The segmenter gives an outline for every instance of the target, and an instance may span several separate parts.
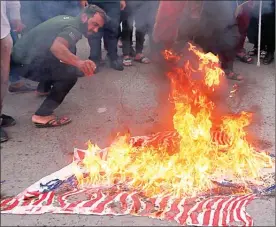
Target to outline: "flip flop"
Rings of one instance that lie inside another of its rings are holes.
[[[144,56],[140,57],[142,58],[136,59],[135,57],[134,61],[145,64],[149,64],[151,62],[150,59]]]
[[[126,58],[124,58],[123,61],[123,65],[126,66],[132,66],[132,59],[128,57]]]
[[[57,127],[62,126],[68,124],[72,121],[70,118],[64,117],[58,118],[60,117],[56,117],[56,118],[50,120],[46,123],[39,123],[33,122],[36,127],[39,128],[44,128]]]
[[[249,64],[253,63],[253,58],[249,55],[248,55],[245,53],[240,53],[245,55],[242,56],[237,54],[236,57],[242,62]]]

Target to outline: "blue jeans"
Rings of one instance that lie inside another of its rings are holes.
[[[10,64],[10,72],[9,79],[10,83],[16,83],[20,81],[21,79],[21,78],[18,73],[14,70],[15,66],[15,65],[11,59]],[[13,40],[13,46],[15,43],[18,38],[18,34],[15,32],[11,31],[11,36]]]
[[[112,61],[117,60],[118,57],[117,52],[118,32],[118,28],[120,21],[120,3],[119,1],[115,2],[107,2],[101,3],[97,2],[89,1],[89,4],[94,4],[102,8],[107,14],[111,19],[111,21],[106,24],[105,24],[103,28],[99,29],[98,33],[91,35],[88,39],[89,44],[90,48],[90,54],[89,58],[97,64],[99,64],[99,63],[101,59],[101,39],[104,38],[104,43],[107,50],[109,59]]]

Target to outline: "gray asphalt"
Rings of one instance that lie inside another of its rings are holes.
[[[168,104],[165,100],[169,89],[169,84],[164,75],[160,74],[154,65],[141,65],[137,62],[134,67],[126,68],[122,73],[106,68],[92,78],[81,78],[66,98],[63,104],[57,109],[56,113],[72,117],[73,121],[69,126],[53,129],[36,129],[31,123],[31,116],[42,100],[33,94],[8,94],[5,99],[4,106],[4,113],[11,115],[17,120],[17,125],[7,129],[11,138],[7,143],[1,144],[1,180],[6,180],[1,186],[1,194],[9,196],[15,195],[43,177],[62,168],[71,162],[74,147],[85,147],[84,144],[90,139],[101,147],[105,147],[110,141],[111,135],[118,131],[129,129],[133,135],[145,135],[160,130],[168,129],[172,126],[167,123],[170,117],[168,111]],[[244,89],[245,93],[242,97],[239,109],[249,109],[253,106],[260,106],[262,116],[252,128],[258,135],[260,139],[272,144],[266,147],[271,153],[275,153],[275,65],[256,67],[256,64],[252,65],[236,62],[235,67],[236,71],[242,72],[248,81]],[[127,216],[113,217],[104,216],[60,215],[46,214],[42,215],[1,215],[1,226],[27,226],[31,225],[44,226],[130,226],[172,226],[177,224],[148,218]],[[247,210],[253,218],[256,226],[275,226],[275,197],[254,200],[248,207]],[[78,44],[78,54],[83,58],[88,57],[88,47],[85,39]],[[106,108],[105,112],[101,113],[101,108]]]

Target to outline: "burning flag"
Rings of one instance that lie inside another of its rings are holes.
[[[121,215],[130,214],[138,216],[144,216],[178,222],[182,225],[194,225],[225,226],[242,224],[246,226],[253,226],[252,218],[245,212],[245,206],[259,194],[274,188],[274,160],[266,152],[257,152],[246,138],[246,127],[251,123],[252,113],[244,112],[234,115],[216,115],[217,106],[210,98],[210,94],[215,93],[220,87],[224,74],[219,65],[218,57],[209,53],[205,54],[190,43],[188,50],[195,57],[197,64],[192,64],[188,59],[180,66],[175,65],[168,74],[171,82],[170,100],[174,105],[175,112],[173,117],[174,131],[157,133],[149,136],[133,137],[129,135],[118,136],[108,148],[101,149],[95,144],[90,143],[86,151],[76,150],[73,163],[61,170],[44,178],[14,198],[9,198],[1,201],[1,212],[18,214],[67,213],[106,215],[104,214]],[[182,57],[167,49],[163,54],[166,60],[178,63]],[[79,196],[83,198],[69,202],[69,198]]]
[[[208,94],[216,92],[224,76],[224,71],[219,67],[219,58],[211,53],[205,54],[189,43],[189,51],[196,57],[198,64],[197,69],[187,60],[182,67],[175,67],[168,74],[171,81],[171,90],[170,99],[176,108],[173,120],[175,131],[167,140],[145,144],[141,146],[135,146],[130,142],[129,135],[119,136],[108,149],[107,158],[103,160],[99,155],[95,155],[100,150],[96,145],[90,144],[86,155],[81,163],[75,169],[79,183],[84,187],[89,187],[93,185],[106,185],[123,184],[132,190],[143,192],[147,196],[154,196],[158,195],[179,197],[188,196],[197,196],[210,191],[214,188],[214,180],[230,179],[244,185],[243,190],[238,193],[248,192],[247,183],[257,179],[264,168],[271,168],[273,164],[270,157],[264,153],[257,152],[246,139],[247,133],[244,129],[251,123],[252,113],[242,112],[234,116],[230,115],[216,117],[216,105],[208,98]],[[168,50],[164,52],[165,59],[177,61],[181,58]],[[193,78],[195,73],[200,75],[200,79]]]

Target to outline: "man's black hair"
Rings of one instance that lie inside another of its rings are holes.
[[[90,5],[86,6],[82,11],[81,14],[84,13],[89,17],[89,18],[94,16],[97,13],[99,13],[104,20],[106,24],[109,20],[110,20],[108,16],[107,15],[104,10],[99,7],[95,5]]]

